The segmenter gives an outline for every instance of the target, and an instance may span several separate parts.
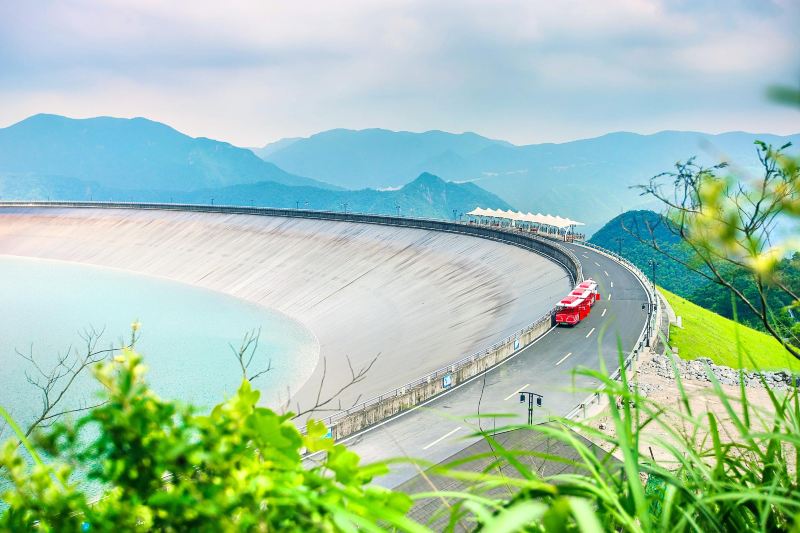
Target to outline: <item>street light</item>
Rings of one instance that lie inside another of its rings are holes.
[[[618,246],[618,256],[621,257],[622,247],[622,237],[616,237],[616,239]]]
[[[652,278],[653,290],[655,293],[656,287],[656,267],[658,266],[658,262],[657,261],[653,259],[649,259],[648,262],[652,269]]]
[[[642,304],[642,310],[647,311],[646,332],[646,346],[649,347],[650,345],[650,340],[652,333],[652,325],[651,327],[653,312],[654,314],[657,308],[657,304],[648,302]]]
[[[534,397],[537,407],[542,407],[543,396],[532,392],[524,391],[520,391],[520,403],[525,403],[527,398],[528,404],[528,425],[533,425],[533,419]]]

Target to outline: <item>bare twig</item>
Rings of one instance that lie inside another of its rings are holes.
[[[369,372],[380,356],[379,352],[375,357],[357,371],[355,370],[349,357],[346,358],[351,377],[349,381],[341,386],[332,393],[323,399],[323,390],[327,374],[327,359],[323,356],[322,367],[322,375],[313,406],[302,410],[298,402],[297,413],[293,416],[294,419],[316,412],[330,412],[346,410],[342,405],[340,395],[350,388],[364,380]],[[352,403],[351,407],[355,406],[361,398],[359,394]],[[335,407],[331,407],[331,403],[338,399],[338,403]]]
[[[272,370],[272,360],[269,359],[266,367],[249,374],[251,366],[254,360],[257,350],[261,333],[261,329],[257,328],[246,333],[239,347],[235,348],[233,345],[229,345],[236,358],[239,363],[243,379],[245,379],[251,382]]]
[[[40,393],[41,409],[26,431],[26,436],[31,434],[34,429],[51,425],[64,415],[90,410],[103,404],[81,405],[76,408],[58,410],[77,378],[95,364],[105,359],[122,348],[97,348],[106,329],[99,330],[91,327],[82,331],[80,335],[84,342],[84,349],[80,353],[70,346],[66,351],[57,355],[56,362],[52,367],[45,369],[31,347],[27,354],[16,350],[17,354],[30,363],[33,371],[25,370],[25,379]],[[137,327],[134,327],[129,348],[135,344]]]

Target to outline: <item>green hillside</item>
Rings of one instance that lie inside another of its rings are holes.
[[[681,243],[680,238],[673,234],[666,226],[667,222],[662,216],[652,211],[628,211],[614,218],[607,223],[591,237],[589,242],[621,254],[649,276],[652,276],[652,268],[649,263],[650,259],[656,261],[656,280],[657,284],[683,297],[691,297],[692,293],[709,282],[704,277],[688,269],[676,261],[672,260],[638,239],[636,234],[646,240],[650,238],[650,229],[653,229],[653,237],[659,246],[684,260],[688,260],[692,255]]]
[[[769,335],[740,324],[705,309],[662,288],[661,291],[678,316],[682,318],[682,328],[670,326],[670,344],[678,349],[678,355],[684,359],[709,358],[718,364],[736,368],[740,366],[737,339],[744,359],[742,367],[749,368],[756,367],[763,370],[788,368],[800,371],[798,361],[788,354],[778,341]]]

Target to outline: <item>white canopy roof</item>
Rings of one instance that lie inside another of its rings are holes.
[[[580,222],[558,216],[546,215],[539,213],[535,214],[518,212],[509,210],[505,211],[501,210],[485,209],[478,207],[468,213],[467,215],[488,217],[527,222],[554,227],[561,229],[573,226],[582,226],[586,224]]]

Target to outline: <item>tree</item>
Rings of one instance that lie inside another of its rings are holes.
[[[757,178],[748,176],[742,171],[723,163],[708,168],[697,165],[693,159],[677,163],[674,171],[661,174],[651,179],[649,184],[641,187],[642,193],[656,198],[664,207],[667,228],[679,237],[692,251],[690,259],[682,258],[664,248],[653,238],[654,228],[648,227],[644,239],[656,249],[729,291],[738,303],[754,315],[768,333],[778,339],[789,353],[800,360],[800,328],[796,322],[786,320],[780,309],[773,309],[769,304],[770,294],[779,293],[788,300],[790,309],[800,306],[797,290],[780,268],[782,259],[798,246],[791,238],[780,239],[778,229],[795,223],[800,217],[800,160],[784,153],[790,144],[776,148],[757,140],[756,147],[763,174]],[[669,179],[669,187],[665,190],[663,179]]]

